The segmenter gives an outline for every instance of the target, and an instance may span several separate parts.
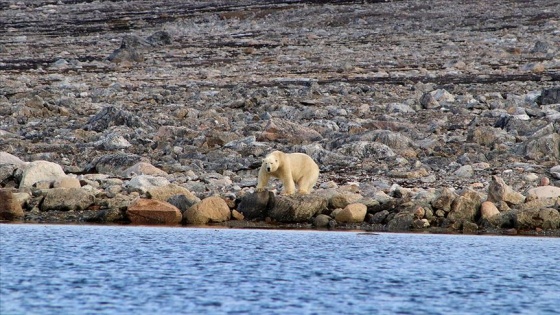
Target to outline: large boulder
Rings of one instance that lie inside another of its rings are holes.
[[[316,194],[306,195],[297,195],[281,196],[277,196],[273,207],[269,212],[269,216],[273,221],[288,223],[298,223],[307,222],[315,215],[327,207],[328,199]]]
[[[190,191],[186,188],[173,183],[162,186],[149,187],[147,190],[147,196],[151,198],[151,199],[155,199],[168,202],[171,197],[179,195],[183,195],[192,203],[189,207],[201,200],[197,197]]]
[[[183,213],[184,221],[189,224],[200,225],[204,225],[213,222],[222,222],[230,220],[231,216],[231,211],[224,199],[218,196],[212,196],[207,198],[206,198],[189,208]]]
[[[58,179],[62,177],[67,177],[61,166],[55,163],[47,161],[43,161],[39,160],[39,161],[30,162],[21,168],[22,173],[20,174],[19,188],[31,188],[35,184],[39,182],[48,182],[52,183]]]
[[[60,211],[67,211],[84,210],[91,206],[95,201],[95,197],[92,193],[80,188],[54,188],[46,191],[46,195],[39,208],[43,211],[59,210]]]
[[[5,164],[12,164],[17,166],[21,166],[27,163],[23,161],[19,158],[9,153],[2,151],[0,151],[0,165]]]
[[[454,222],[474,222],[479,212],[480,207],[482,202],[480,197],[478,193],[472,190],[466,190],[458,197],[454,200],[451,206],[451,210],[448,215],[448,219],[452,220]]]
[[[560,198],[560,187],[552,186],[548,185],[546,186],[541,186],[529,189],[527,192],[527,196],[532,198],[541,199],[556,199]]]
[[[244,218],[248,220],[259,219],[264,219],[268,214],[269,209],[271,209],[274,204],[275,200],[274,192],[266,191],[252,193],[244,195],[241,199],[240,203],[237,209],[239,212],[243,214]]]
[[[14,195],[12,191],[7,189],[0,189],[0,221],[3,220],[12,221],[20,219],[24,217],[24,213],[20,203],[18,199]]]
[[[525,201],[525,197],[521,193],[514,191],[511,187],[507,185],[501,177],[493,175],[489,185],[488,192],[488,201],[495,202],[505,201],[509,206],[523,203]]]
[[[359,223],[363,222],[367,213],[367,208],[364,204],[358,203],[354,203],[348,205],[341,211],[336,214],[335,220],[340,223]]]
[[[515,219],[516,228],[521,230],[530,229],[540,228],[545,229],[556,229],[560,228],[560,214],[557,209],[549,208],[543,209],[534,209],[522,211],[518,211]]]
[[[182,218],[181,212],[174,206],[166,202],[158,200],[138,198],[128,206],[126,213],[132,224],[149,225],[159,224],[164,225],[176,225],[180,223]]]
[[[414,220],[414,214],[410,212],[406,211],[403,211],[398,213],[389,221],[387,225],[387,229],[394,232],[401,231],[405,231],[410,230],[413,224]]]
[[[436,194],[436,198],[431,202],[432,206],[435,210],[444,210],[442,211],[448,212],[451,210],[451,206],[453,202],[458,196],[452,189],[448,188],[443,188]]]
[[[493,202],[487,201],[486,201],[481,204],[480,211],[481,215],[481,219],[488,219],[500,213],[498,209]]]

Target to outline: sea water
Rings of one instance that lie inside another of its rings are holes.
[[[309,231],[221,229],[210,228],[48,225],[4,224],[0,226],[0,314],[294,314],[560,314],[560,238],[411,234]]]

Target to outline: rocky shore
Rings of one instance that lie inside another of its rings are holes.
[[[0,4],[0,219],[7,221],[62,223],[222,225],[243,228],[321,228],[375,231],[415,231],[549,235],[560,235],[560,3],[511,2],[397,1],[122,1],[30,1],[10,1]],[[279,196],[277,180],[269,192],[254,193],[260,160],[272,150],[307,153],[320,164],[321,174],[315,191],[309,196]]]

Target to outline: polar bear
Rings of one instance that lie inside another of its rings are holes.
[[[283,182],[283,195],[290,195],[295,193],[295,183],[298,187],[298,193],[303,194],[309,194],[316,183],[319,175],[319,167],[308,154],[300,153],[286,153],[279,151],[274,151],[266,156],[263,160],[258,176],[258,184],[256,188],[256,192],[264,191],[271,176],[278,178]]]

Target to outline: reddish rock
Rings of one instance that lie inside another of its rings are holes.
[[[127,215],[132,224],[143,224],[150,225],[154,224],[171,225],[175,225],[181,223],[182,215],[178,208],[166,202],[152,199],[143,199],[141,198],[136,200],[128,206]]]

